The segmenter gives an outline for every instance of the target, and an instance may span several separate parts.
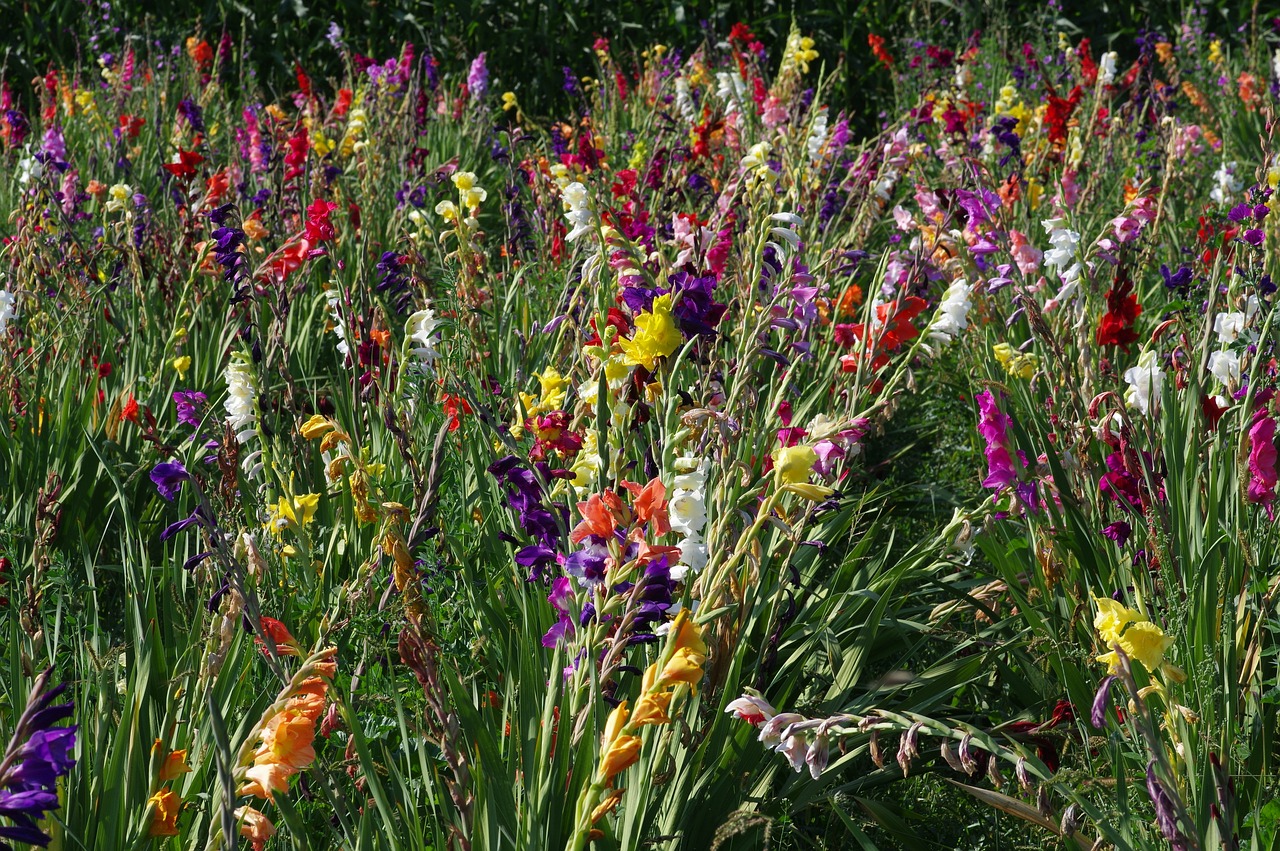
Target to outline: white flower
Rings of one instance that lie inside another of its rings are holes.
[[[828,134],[828,107],[824,105],[818,109],[811,125],[806,143],[806,148],[810,161],[815,162],[819,161],[823,154]]]
[[[590,209],[588,192],[585,186],[579,182],[573,182],[564,187],[562,191],[562,197],[566,210],[566,218],[573,227],[566,237],[567,241],[572,242],[591,231],[592,218]]]
[[[1080,233],[1067,229],[1065,219],[1055,218],[1041,222],[1053,247],[1043,253],[1043,259],[1045,263],[1058,269],[1062,278],[1066,277],[1062,270],[1070,266],[1074,261],[1080,238]]]
[[[406,322],[406,335],[408,339],[410,354],[414,355],[425,367],[430,368],[441,355],[434,345],[438,342],[436,334],[439,324],[432,309],[428,308],[413,313]]]
[[[696,118],[696,110],[691,95],[687,79],[683,75],[676,77],[675,86],[675,100],[676,108],[684,119],[691,122]]]
[[[1239,380],[1241,374],[1240,357],[1237,353],[1229,350],[1213,352],[1210,356],[1208,367],[1210,373],[1224,385]]]
[[[1117,52],[1111,51],[1103,54],[1100,59],[1098,75],[1099,82],[1103,85],[1109,85],[1113,83],[1115,79],[1118,56]]]
[[[743,169],[749,171],[767,167],[768,158],[772,151],[772,148],[769,142],[763,141],[754,145],[749,149],[747,154],[740,160],[740,164]]]
[[[726,105],[726,114],[730,115],[738,111],[744,100],[746,91],[744,83],[739,75],[728,72],[718,72],[716,76],[717,82],[717,95]]]
[[[1229,343],[1237,340],[1244,328],[1247,321],[1246,314],[1241,312],[1225,312],[1216,314],[1213,329],[1218,336],[1219,343]]]
[[[700,491],[694,490],[675,489],[669,499],[668,509],[672,531],[687,536],[700,533],[707,520],[704,494]]]
[[[226,420],[236,434],[237,442],[243,445],[256,435],[256,390],[253,373],[250,365],[242,360],[232,360],[224,372],[228,394],[224,407],[227,415]]]
[[[1214,175],[1215,186],[1210,193],[1211,200],[1220,204],[1228,200],[1231,196],[1240,192],[1243,188],[1243,182],[1236,175],[1237,163],[1232,161],[1222,163]]]
[[[934,319],[929,328],[929,337],[940,342],[947,343],[957,337],[961,331],[967,328],[967,314],[972,306],[968,282],[961,278],[954,281],[944,295]]]
[[[337,295],[332,295],[328,300],[328,305],[334,326],[335,335],[339,338],[336,348],[345,359],[350,353],[349,345],[346,340],[345,329],[341,316],[339,299]]]
[[[16,297],[4,289],[0,289],[0,337],[6,333],[8,325],[12,319],[16,318],[17,313],[15,305],[16,303]]]
[[[1146,350],[1140,354],[1137,366],[1129,368],[1124,375],[1124,380],[1130,385],[1125,395],[1127,404],[1138,409],[1144,416],[1158,411],[1165,374],[1158,364],[1156,351]]]

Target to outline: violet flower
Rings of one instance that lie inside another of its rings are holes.
[[[199,428],[202,420],[201,410],[207,401],[207,396],[201,391],[175,391],[172,396],[179,423],[193,428]]]
[[[155,466],[149,475],[160,495],[168,501],[172,502],[180,491],[182,483],[190,479],[189,473],[180,462],[163,462]]]
[[[46,848],[52,839],[38,826],[48,813],[60,807],[56,783],[76,764],[72,754],[76,744],[76,725],[56,726],[73,715],[73,702],[53,705],[66,685],[45,691],[52,669],[46,669],[36,680],[0,764],[0,814],[13,823],[0,825],[0,848],[8,848],[5,839]]]

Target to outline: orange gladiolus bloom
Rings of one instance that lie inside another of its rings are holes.
[[[153,837],[170,836],[175,836],[179,833],[176,823],[181,802],[180,797],[170,789],[162,789],[149,798],[148,803],[154,805],[151,825],[149,829],[149,835]]]
[[[255,808],[246,806],[235,809],[234,814],[239,823],[239,833],[250,840],[255,851],[262,851],[265,847],[266,840],[275,834],[276,830],[269,818]]]

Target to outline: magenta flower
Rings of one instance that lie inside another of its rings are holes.
[[[1247,494],[1249,502],[1264,504],[1270,513],[1272,503],[1276,496],[1277,474],[1277,453],[1274,443],[1276,428],[1275,420],[1261,411],[1249,431],[1250,452],[1249,461],[1250,480]]]
[[[994,396],[989,390],[977,395],[980,417],[978,429],[986,443],[985,453],[988,461],[988,476],[982,481],[983,486],[998,492],[1014,485],[1018,480],[1018,474],[1009,446],[1007,431],[1010,420],[1008,416],[999,410]]]

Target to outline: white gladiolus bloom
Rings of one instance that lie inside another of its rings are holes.
[[[681,555],[679,563],[671,567],[671,576],[676,581],[683,581],[690,572],[697,573],[706,566],[708,559],[708,548],[702,536],[707,521],[705,488],[708,465],[706,461],[695,456],[683,456],[676,459],[674,464],[676,473],[672,481],[673,488],[668,499],[668,513],[672,530],[684,538],[680,543]]]
[[[567,241],[572,242],[591,231],[592,219],[587,189],[581,182],[574,182],[567,185],[562,192],[562,197],[566,210],[566,218],[573,227],[566,237]]]
[[[953,282],[946,292],[938,308],[938,312],[929,329],[929,338],[947,344],[967,328],[967,314],[972,306],[968,282],[962,278]]]
[[[1053,247],[1043,253],[1043,262],[1059,270],[1061,276],[1065,278],[1062,270],[1068,268],[1074,261],[1080,238],[1080,233],[1067,229],[1065,220],[1060,217],[1042,221],[1042,225],[1048,235],[1049,241]]]
[[[1158,411],[1165,375],[1158,363],[1156,351],[1146,350],[1140,354],[1137,366],[1129,368],[1124,375],[1124,380],[1130,385],[1125,395],[1126,403],[1136,408],[1146,416]]]
[[[1219,343],[1228,343],[1236,341],[1244,329],[1247,319],[1246,314],[1242,312],[1225,312],[1216,314],[1213,329],[1218,336]]]
[[[1103,85],[1111,85],[1115,80],[1118,55],[1115,51],[1103,53],[1100,59],[1098,74],[1099,82]]]
[[[806,143],[806,149],[811,162],[816,162],[821,159],[826,143],[828,135],[828,107],[822,106],[817,112],[810,128]]]
[[[1241,372],[1240,357],[1236,352],[1226,350],[1212,353],[1209,360],[1208,370],[1223,386],[1240,379]]]
[[[256,390],[253,373],[250,364],[240,360],[233,360],[226,369],[224,376],[227,385],[228,395],[224,403],[226,414],[226,421],[236,434],[237,442],[243,445],[256,435]]]
[[[762,167],[767,167],[768,158],[772,151],[771,143],[765,142],[759,142],[751,147],[746,155],[740,160],[740,164],[743,169],[749,171],[758,169]]]
[[[684,119],[691,122],[696,118],[696,109],[693,102],[687,79],[682,75],[675,80],[675,100],[676,108]]]
[[[337,295],[332,295],[328,300],[328,305],[332,320],[334,324],[334,332],[338,339],[336,347],[340,354],[345,358],[350,355],[350,349],[345,334],[345,329],[339,308],[340,304]]]
[[[440,323],[432,309],[428,308],[413,313],[406,322],[406,333],[409,345],[409,352],[427,368],[432,367],[434,362],[441,356],[435,345],[438,340],[436,333]]]
[[[6,333],[10,321],[16,318],[17,313],[16,308],[16,297],[5,289],[0,289],[0,337]]]
[[[746,92],[745,84],[738,75],[728,72],[718,72],[716,76],[717,84],[717,97],[726,103],[726,115],[730,115],[738,111],[745,98]]]
[[[1210,198],[1216,203],[1224,203],[1243,189],[1243,182],[1236,176],[1237,162],[1223,162],[1214,175],[1215,186],[1210,193]]]

